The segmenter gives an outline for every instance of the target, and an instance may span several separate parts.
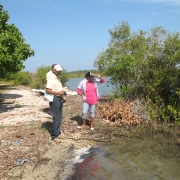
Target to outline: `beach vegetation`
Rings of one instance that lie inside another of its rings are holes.
[[[3,6],[1,4],[0,6],[0,50],[1,48],[0,55],[0,78],[1,78],[5,77],[7,73],[16,73],[20,71],[24,68],[23,62],[29,58],[29,57],[34,56],[35,50],[31,49],[29,44],[26,44],[22,34],[17,27],[13,24],[9,24],[8,22],[10,18],[10,17],[7,11],[3,10]]]
[[[125,21],[123,21],[115,26],[113,30],[109,30],[111,39],[108,45],[108,48],[99,53],[94,63],[94,67],[101,71],[103,71],[106,75],[111,77],[111,83],[115,86],[114,96],[123,98],[127,100],[132,100],[138,97],[138,98],[145,99],[148,104],[148,110],[155,119],[159,121],[173,122],[180,123],[180,92],[179,88],[180,80],[180,70],[177,65],[180,64],[180,32],[172,33],[161,27],[155,27],[148,31],[140,30],[136,32],[131,30],[129,23]]]

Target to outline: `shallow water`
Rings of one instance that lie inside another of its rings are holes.
[[[88,151],[88,154],[81,155],[81,161],[75,165],[74,171],[74,175],[70,175],[66,180],[127,180],[131,179],[136,180],[180,180],[180,151],[177,150],[175,153],[168,152],[169,148],[164,146],[163,144],[159,144],[153,145],[152,139],[147,138],[143,139],[116,138],[114,141],[114,144],[108,144],[94,148],[90,148]]]
[[[171,156],[166,157],[161,151],[161,145],[158,146],[156,150],[144,145],[149,143],[148,139],[143,140],[131,139],[128,143],[126,139],[122,139],[115,145],[110,145],[105,148],[106,150],[103,156],[101,155],[104,153],[97,153],[97,157],[100,163],[102,179],[107,180],[109,179],[114,180],[121,179],[126,180],[131,179],[138,180],[142,179],[143,180],[158,180],[162,179],[167,180],[176,180],[180,179],[180,159],[177,159],[177,157]]]

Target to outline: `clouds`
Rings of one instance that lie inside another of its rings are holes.
[[[176,5],[180,6],[180,0],[115,0],[118,1],[130,2],[135,3],[152,3],[150,4],[154,3],[157,3],[167,5],[172,5],[176,6]]]
[[[106,4],[115,4],[119,2],[119,3],[122,2],[126,3],[143,4],[157,4],[167,6],[180,6],[180,0],[93,0],[97,3]]]

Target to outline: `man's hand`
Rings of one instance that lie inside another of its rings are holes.
[[[58,95],[61,95],[59,96],[65,95],[66,92],[63,90],[59,92],[58,91]]]

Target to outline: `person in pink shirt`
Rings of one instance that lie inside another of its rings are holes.
[[[98,88],[98,84],[103,83],[105,82],[104,78],[102,78],[98,73],[97,75],[93,74],[90,72],[89,72],[85,74],[86,79],[82,80],[79,84],[77,88],[77,92],[83,99],[82,116],[82,125],[77,127],[78,128],[85,128],[86,126],[86,122],[88,110],[90,109],[90,118],[91,116],[90,122],[90,126],[91,130],[94,130],[94,126],[95,110],[95,106],[100,97],[99,95]],[[94,78],[97,77],[99,78]]]

